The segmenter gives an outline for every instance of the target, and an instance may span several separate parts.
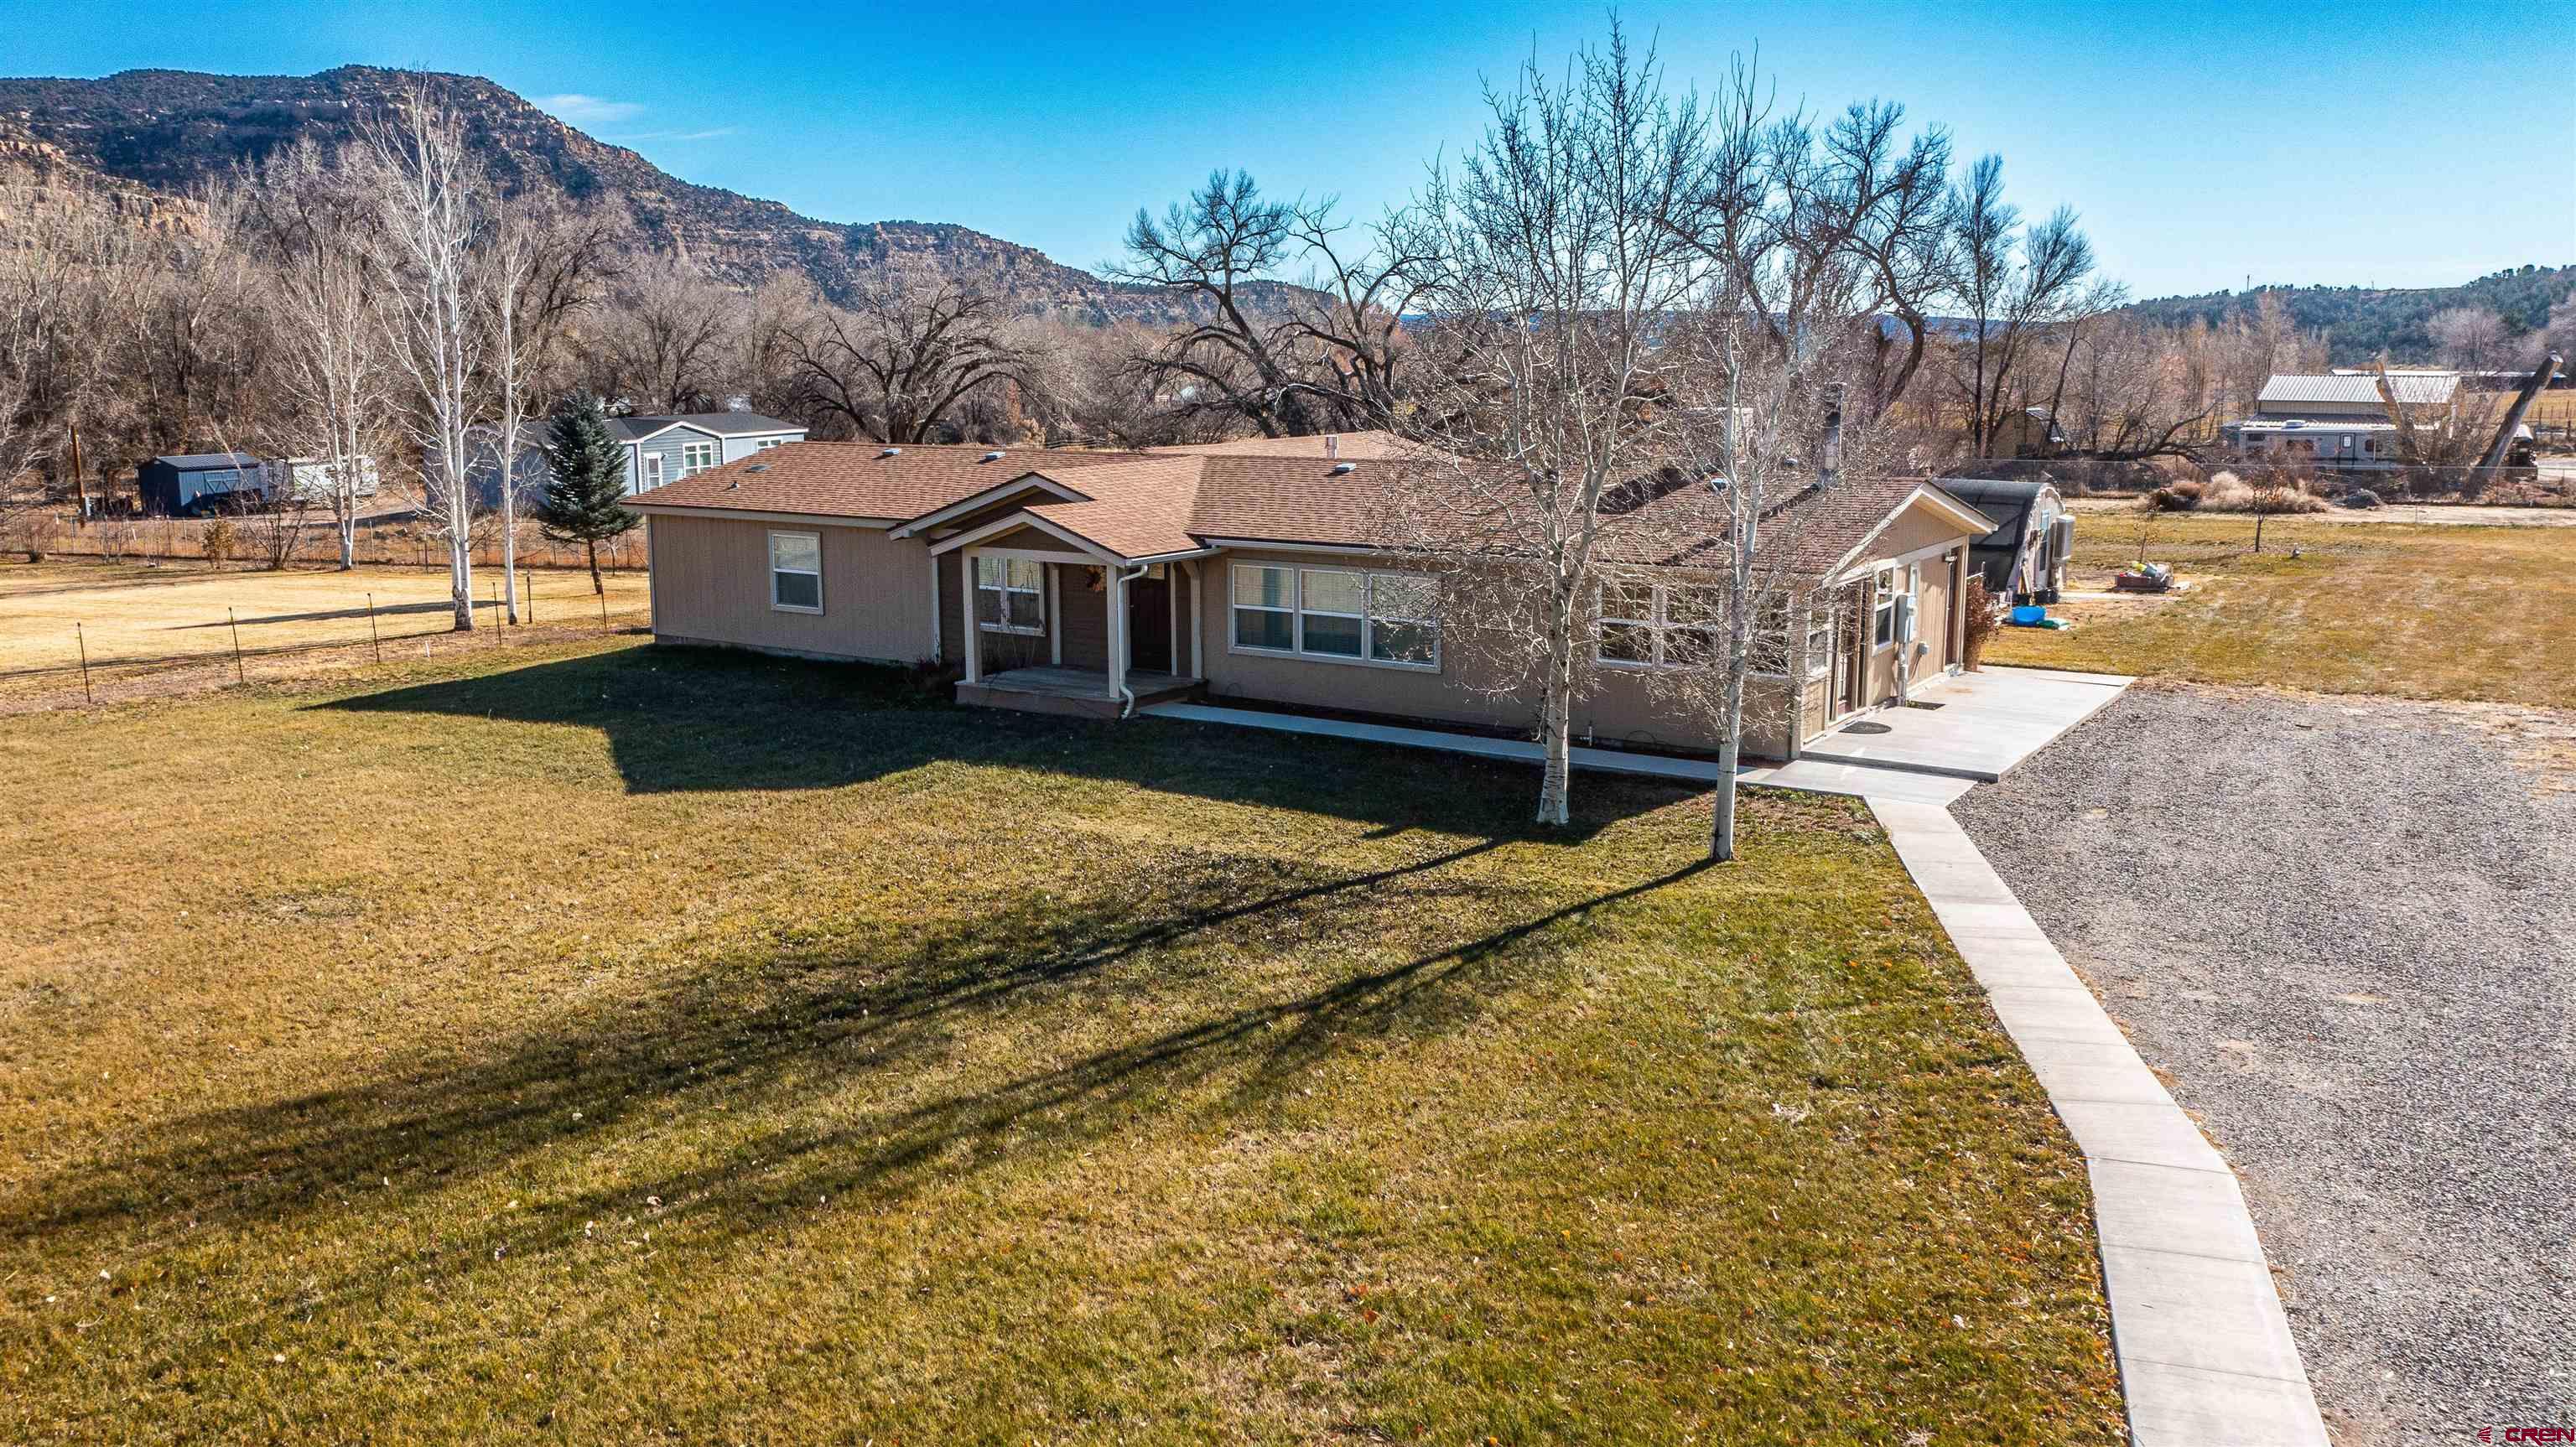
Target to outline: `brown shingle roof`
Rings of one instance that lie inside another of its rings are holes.
[[[1319,458],[1334,460],[1378,460],[1409,455],[1414,450],[1393,432],[1369,430],[1334,434],[1285,437],[1253,437],[1214,443],[1169,445],[1150,449],[1157,453],[1208,456]],[[1327,451],[1327,435],[1332,438],[1332,449]]]
[[[1052,477],[1091,467],[1139,460],[1135,453],[1032,449],[1007,451],[996,461],[981,460],[995,449],[972,446],[906,445],[889,458],[877,443],[794,442],[638,494],[640,504],[906,521],[1036,471]]]
[[[909,521],[1035,473],[1082,495],[1076,499],[1042,498],[1022,504],[1026,511],[1124,558],[1151,557],[1197,550],[1210,539],[1242,539],[1287,545],[1368,546],[1404,462],[1207,453],[1017,450],[989,463],[980,447],[908,446],[891,458],[878,443],[806,443],[785,446],[654,489],[636,500],[649,505]],[[1830,489],[1804,491],[1775,509],[1765,529],[1787,547],[1790,571],[1812,578],[1833,569],[1927,483],[1915,477],[1849,477]],[[1611,530],[1606,546],[1641,563],[1705,567],[1719,558],[1723,537],[1707,527],[1718,515],[1700,483],[1654,488]]]

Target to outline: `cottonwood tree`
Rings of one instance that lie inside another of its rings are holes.
[[[840,418],[862,436],[885,443],[917,444],[936,440],[965,402],[979,391],[1025,383],[1032,371],[1033,356],[1014,331],[1001,298],[949,281],[926,285],[884,284],[866,290],[852,309],[816,305],[802,325],[786,334],[789,353],[811,412]]]
[[[694,271],[683,254],[656,254],[628,266],[610,286],[602,324],[587,350],[582,371],[585,386],[613,404],[624,402],[639,411],[684,413],[717,410],[732,388],[745,325],[743,296]]]
[[[2072,210],[2062,206],[2038,223],[2024,224],[2018,207],[2004,201],[2001,158],[1990,154],[1977,160],[1951,197],[1951,228],[1957,252],[1955,289],[1969,329],[1957,382],[1967,408],[1972,456],[1987,457],[2005,424],[2016,374],[2028,347],[2042,330],[2116,305],[2115,296],[2086,287],[2096,262]]]
[[[2458,305],[2436,313],[2426,322],[2426,330],[2435,347],[2440,361],[2445,365],[2467,371],[2481,371],[2501,368],[2508,353],[2506,327],[2503,318],[2488,308]]]
[[[369,195],[354,159],[336,163],[308,136],[243,175],[243,220],[267,264],[267,302],[276,319],[278,392],[283,412],[276,425],[290,455],[312,455],[322,463],[322,500],[335,527],[340,569],[354,567],[358,499],[373,473],[393,406],[379,266],[370,251],[378,217],[376,197]],[[296,477],[285,479],[300,508],[310,505]]]
[[[1141,207],[1126,232],[1127,258],[1104,269],[1117,280],[1154,287],[1187,300],[1202,313],[1199,321],[1175,331],[1132,363],[1180,412],[1226,414],[1274,437],[1383,426],[1398,394],[1398,371],[1407,346],[1401,318],[1421,296],[1437,235],[1400,210],[1355,236],[1331,197],[1315,203],[1268,200],[1249,173],[1220,171],[1158,218]],[[1274,274],[1298,262],[1308,267],[1309,283],[1303,290],[1276,285]]]
[[[488,187],[466,143],[462,118],[432,97],[425,84],[416,84],[387,110],[366,116],[358,129],[380,231],[379,278],[387,298],[389,350],[408,387],[413,432],[422,452],[425,500],[449,552],[454,628],[473,629],[472,558],[473,501],[469,473],[470,432],[476,417],[486,332],[477,253],[487,227]]]
[[[1604,506],[1615,489],[1675,459],[1668,404],[1676,385],[1657,338],[1699,283],[1706,262],[1676,227],[1693,191],[1702,123],[1693,105],[1664,95],[1654,55],[1634,56],[1616,28],[1605,46],[1578,53],[1561,80],[1528,63],[1513,90],[1488,92],[1491,121],[1483,139],[1454,164],[1435,169],[1419,208],[1434,259],[1418,268],[1422,300],[1435,317],[1422,399],[1404,429],[1424,445],[1373,528],[1387,546],[1419,558],[1440,577],[1443,648],[1475,661],[1460,673],[1499,695],[1537,698],[1537,731],[1545,761],[1535,818],[1548,825],[1568,822],[1570,735],[1575,706],[1594,681],[1588,627],[1617,515]]]

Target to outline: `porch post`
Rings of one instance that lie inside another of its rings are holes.
[[[1952,554],[1951,584],[1952,600],[1950,631],[1946,649],[1948,671],[1961,672],[1965,669],[1964,646],[1966,629],[1965,618],[1967,603],[1966,584],[1970,576],[1971,554],[1969,545],[1962,543]]]
[[[980,681],[980,631],[975,606],[976,565],[977,551],[971,547],[960,551],[961,573],[961,632],[965,682],[971,684]]]
[[[1180,588],[1177,568],[1167,563],[1166,592],[1168,621],[1167,626],[1167,667],[1175,676],[1181,672],[1181,655],[1179,647],[1179,600]]]
[[[1197,561],[1185,563],[1191,591],[1190,631],[1190,676],[1203,678],[1202,639],[1204,611],[1204,600],[1201,594],[1201,574]]]
[[[1126,593],[1126,582],[1121,564],[1111,563],[1105,567],[1107,620],[1107,695],[1114,700],[1121,698],[1125,680],[1128,651]]]
[[[1051,665],[1062,665],[1063,637],[1060,620],[1060,597],[1059,580],[1063,565],[1050,562],[1042,564],[1046,579],[1045,620],[1049,638]]]
[[[942,663],[943,647],[941,623],[941,589],[938,574],[940,563],[938,554],[929,554],[930,569],[929,658],[934,665]]]

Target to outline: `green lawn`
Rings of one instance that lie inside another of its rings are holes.
[[[2273,517],[2264,527],[2264,552],[2253,552],[2254,519],[2242,516],[2127,513],[2087,513],[2079,517],[2072,573],[2076,588],[2107,588],[2112,574],[2141,557],[2172,564],[2192,588],[2175,599],[2070,605],[2056,610],[2079,624],[2066,632],[2002,628],[1986,654],[1988,662],[2171,677],[2194,681],[2576,708],[2576,672],[2564,665],[2562,641],[2576,608],[2576,528],[2332,523]]]
[[[1579,781],[1577,828],[1539,836],[1522,823],[1534,777],[1496,764],[1146,721],[1118,726],[952,710],[884,674],[623,644],[534,648],[154,705],[0,718],[0,861],[13,885],[0,1024],[0,1442],[751,1442],[2116,1442],[2122,1427],[2081,1162],[1882,838],[1857,805],[1807,796],[1751,795],[1739,865],[1700,869],[1705,799],[1641,782]]]

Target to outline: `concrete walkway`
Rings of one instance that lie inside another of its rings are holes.
[[[2148,1447],[2323,1447],[2329,1441],[2238,1181],[1943,805],[1873,796],[1870,805],[2087,1160],[2117,1357],[2135,1443]]]
[[[1992,783],[2117,697],[2131,680],[2122,676],[2000,666],[1928,682],[1914,691],[1915,706],[1881,708],[1862,715],[1802,747],[1801,760],[1931,773]]]

